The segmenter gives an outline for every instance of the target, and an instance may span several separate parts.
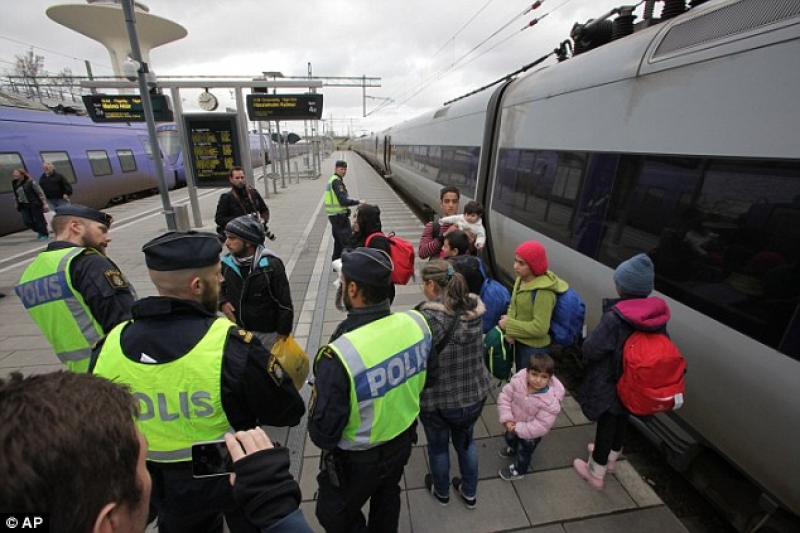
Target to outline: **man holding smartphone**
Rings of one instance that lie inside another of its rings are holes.
[[[191,464],[191,447],[194,442],[218,440],[231,429],[240,430],[262,425],[291,426],[298,424],[306,406],[291,379],[268,350],[249,332],[238,328],[227,319],[216,315],[221,279],[220,242],[215,234],[192,232],[169,232],[146,243],[142,248],[150,277],[161,296],[140,299],[132,309],[133,319],[114,328],[95,351],[91,368],[94,373],[127,385],[140,401],[139,427],[149,442],[148,467],[153,477],[152,505],[158,510],[160,531],[195,533],[221,533],[223,514],[231,533],[256,531],[234,500],[231,486],[224,477],[193,478]]]
[[[0,381],[0,445],[5,452],[0,457],[0,511],[40,515],[49,531],[109,532],[114,531],[143,532],[146,526],[152,483],[146,465],[147,443],[134,422],[138,412],[137,401],[125,387],[97,376],[67,372],[55,372],[24,377],[17,372]],[[261,427],[224,436],[236,476],[233,488],[236,499],[257,531],[276,533],[308,533],[312,531],[298,507],[301,499],[300,488],[289,472],[289,450],[272,444]],[[218,479],[230,483],[227,475]],[[87,443],[91,443],[91,452],[87,454]]]

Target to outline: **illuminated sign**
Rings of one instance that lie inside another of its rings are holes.
[[[260,121],[317,120],[321,119],[323,106],[323,94],[277,94],[273,95],[265,94],[251,94],[246,96],[246,106],[249,120]]]
[[[84,95],[82,98],[87,111],[93,122],[145,122],[145,117],[141,97],[137,95],[115,95],[100,94],[96,95]],[[173,113],[170,108],[168,99],[164,94],[149,95],[153,110],[155,122],[170,122],[174,120]]]
[[[239,150],[236,114],[209,113],[184,115],[185,130],[188,137],[188,142],[190,149],[190,156],[188,162],[191,166],[196,186],[200,188],[213,188],[230,186],[229,177],[230,168],[241,165],[241,155]]]

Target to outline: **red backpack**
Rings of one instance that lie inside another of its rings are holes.
[[[648,415],[680,408],[683,404],[684,384],[684,376],[686,369],[686,362],[673,342],[665,334],[641,331],[636,331],[629,336],[624,345],[622,357],[622,375],[616,385],[618,394],[624,406],[632,413],[638,415]]]
[[[391,276],[392,283],[402,285],[407,284],[414,274],[414,270],[415,250],[413,245],[407,240],[397,237],[393,232],[388,235],[380,232],[376,232],[368,236],[365,242],[365,246],[369,246],[369,243],[374,236],[379,235],[387,238],[390,244],[390,254],[394,267]]]

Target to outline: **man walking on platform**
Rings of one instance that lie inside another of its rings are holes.
[[[400,481],[416,437],[416,418],[420,410],[419,403],[427,372],[427,363],[432,344],[430,329],[421,313],[414,311],[391,314],[387,295],[391,281],[392,261],[384,251],[361,247],[342,255],[342,280],[348,316],[335,330],[330,343],[319,350],[314,361],[315,380],[308,426],[310,438],[322,451],[316,516],[327,533],[362,531],[394,533],[398,530],[400,506]],[[360,509],[370,501],[368,523]]]
[[[225,244],[230,253],[222,258],[223,280],[220,293],[220,310],[232,321],[255,334],[266,348],[271,350],[277,339],[286,339],[292,330],[294,313],[290,286],[282,260],[271,251],[263,246],[265,235],[263,226],[251,217],[243,216],[230,221],[225,229],[226,237]]]
[[[59,207],[70,204],[69,196],[73,194],[72,186],[64,176],[55,170],[51,162],[43,162],[43,172],[39,179],[39,185],[44,192],[50,209],[54,211]]]
[[[444,243],[444,236],[452,229],[454,231],[459,228],[451,224],[441,224],[437,221],[432,221],[425,224],[418,248],[418,256],[422,259],[435,259],[440,257]],[[440,206],[443,216],[447,217],[456,215],[458,211],[460,196],[460,190],[455,187],[449,186],[440,189]]]
[[[269,223],[270,214],[268,206],[256,189],[247,187],[245,171],[239,166],[233,166],[229,173],[229,180],[232,186],[230,191],[222,194],[218,201],[215,216],[215,221],[220,239],[225,240],[224,229],[230,221],[244,215],[250,215],[265,225]]]
[[[130,387],[142,407],[137,423],[148,442],[147,465],[153,479],[152,504],[158,513],[160,531],[172,533],[218,533],[222,531],[223,515],[231,533],[258,531],[246,519],[242,508],[236,504],[228,476],[193,478],[191,445],[196,442],[222,439],[229,430],[247,430],[258,425],[291,426],[298,424],[305,410],[304,403],[290,376],[252,334],[233,325],[227,318],[217,316],[221,271],[220,259],[221,245],[215,234],[194,232],[169,232],[150,241],[143,246],[147,268],[160,296],[141,299],[132,308],[133,319],[114,328],[95,351],[91,372]]]
[[[115,263],[104,254],[111,239],[107,236],[113,218],[106,213],[79,205],[64,205],[57,210],[52,224],[56,238],[25,270],[16,289],[17,294],[61,361],[72,371],[85,372],[88,368],[92,345],[119,323],[130,318],[131,308],[136,298],[134,288]]]
[[[329,178],[326,188],[324,199],[325,210],[331,224],[334,243],[334,249],[332,257],[332,261],[339,259],[345,246],[351,238],[352,231],[348,206],[363,204],[366,201],[349,198],[347,189],[344,183],[344,178],[347,172],[347,162],[339,159],[335,164],[334,174]]]

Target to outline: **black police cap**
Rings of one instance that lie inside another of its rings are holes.
[[[360,247],[350,252],[346,252],[342,254],[342,273],[347,279],[373,286],[387,286],[391,284],[391,276],[393,269],[393,264],[389,255],[381,250],[363,247]]]
[[[347,162],[343,160],[338,160],[337,162],[336,160],[335,167],[336,167],[339,168],[337,167],[347,168]]]
[[[148,269],[158,271],[171,271],[196,268],[202,268],[214,265],[219,262],[222,249],[218,236],[211,233],[190,231],[188,232],[169,232],[153,239],[143,245],[142,250],[145,255],[145,261]]]
[[[112,216],[104,212],[80,205],[74,204],[68,204],[56,208],[55,216],[72,216],[95,221],[100,223],[110,228],[113,218]]]

